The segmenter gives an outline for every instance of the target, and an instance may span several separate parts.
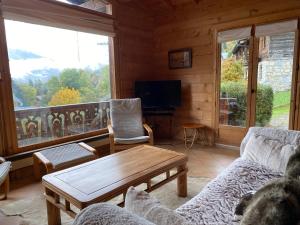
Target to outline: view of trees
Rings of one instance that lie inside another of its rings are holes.
[[[63,70],[59,75],[53,75],[47,80],[43,80],[38,77],[33,76],[20,79],[13,79],[13,90],[15,107],[33,107],[52,106],[70,104],[93,102],[97,102],[102,100],[106,100],[110,98],[110,90],[109,67],[108,65],[96,71],[85,69],[76,69],[72,68]]]
[[[236,61],[231,58],[228,59],[224,60],[223,59],[222,66],[222,78],[221,76],[222,81],[242,81],[244,76],[242,60]]]
[[[246,126],[247,98],[247,94],[248,82],[247,77],[244,71],[245,67],[247,69],[244,64],[248,63],[246,58],[242,56],[238,56],[234,55],[233,51],[234,47],[238,44],[237,41],[232,41],[228,42],[222,43],[222,55],[223,57],[221,67],[221,84],[220,97],[223,98],[223,101],[226,101],[228,113],[229,114],[227,124],[235,126]],[[256,124],[261,126],[265,126],[271,121],[272,115],[274,95],[272,87],[268,85],[260,84],[257,86],[256,105]]]

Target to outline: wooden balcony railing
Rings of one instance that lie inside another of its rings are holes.
[[[85,133],[102,129],[107,127],[107,123],[109,116],[109,102],[102,102],[98,103],[87,103],[61,106],[21,109],[15,111],[16,118],[18,145],[21,147],[39,143],[49,141],[68,136]]]

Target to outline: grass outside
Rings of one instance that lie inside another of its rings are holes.
[[[278,92],[274,93],[273,108],[272,114],[272,118],[275,118],[280,117],[284,115],[288,115],[289,114],[290,106],[290,100],[291,92],[289,91],[281,91],[283,92]]]
[[[284,91],[280,92],[276,92],[274,93],[273,108],[275,108],[285,106],[290,104],[291,91]]]

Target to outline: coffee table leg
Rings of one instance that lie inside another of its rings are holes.
[[[48,225],[61,225],[61,222],[60,209],[58,208],[53,204],[50,201],[46,200],[47,207]],[[52,191],[46,188],[45,191],[46,195],[54,199],[55,199],[55,193]]]
[[[186,172],[182,174],[183,175],[178,176],[177,181],[177,188],[178,196],[181,197],[186,197],[187,195],[187,174]],[[186,169],[186,164],[179,166],[177,169],[178,172],[185,171]]]

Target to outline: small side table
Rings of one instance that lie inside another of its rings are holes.
[[[201,140],[201,144],[205,145],[209,143],[208,142],[206,131],[206,126],[198,123],[186,123],[182,125],[184,130],[184,137],[185,147],[188,149],[192,148],[193,144],[199,139]],[[187,136],[187,132],[190,128],[192,130],[192,134],[191,136]]]
[[[56,171],[71,167],[79,164],[93,160],[97,158],[97,154],[96,150],[85,143],[81,142],[82,143],[76,143],[64,145],[52,148],[47,149],[33,154],[34,168],[34,173],[37,180],[41,180],[40,172],[40,168],[39,164],[41,163],[45,166],[47,174]]]

